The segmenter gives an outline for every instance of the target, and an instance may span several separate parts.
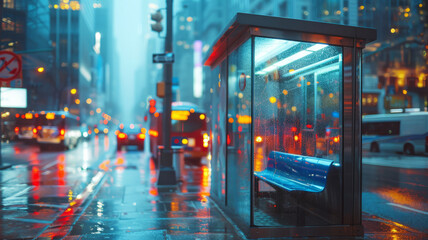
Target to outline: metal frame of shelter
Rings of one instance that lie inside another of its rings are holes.
[[[241,199],[228,195],[234,191],[238,191],[239,184],[229,184],[228,179],[228,171],[240,171],[229,169],[232,163],[228,163],[227,148],[225,143],[221,146],[224,150],[222,155],[225,175],[224,184],[216,184],[221,179],[214,177],[211,181],[211,197],[249,238],[271,237],[340,236],[359,236],[363,235],[361,198],[362,194],[361,164],[361,114],[362,50],[367,43],[376,40],[376,29],[366,28],[267,16],[238,13],[214,44],[206,58],[205,65],[211,67],[214,73],[212,77],[207,77],[206,84],[218,87],[225,82],[226,96],[213,93],[213,99],[222,97],[223,105],[227,109],[229,98],[227,93],[229,77],[229,56],[245,43],[251,42],[251,58],[250,63],[251,73],[247,85],[251,85],[251,109],[254,103],[254,95],[259,93],[254,90],[255,68],[255,38],[260,37],[312,43],[321,43],[341,47],[343,58],[342,68],[340,72],[342,81],[340,85],[340,110],[342,124],[341,139],[341,162],[341,194],[342,208],[340,224],[310,226],[309,225],[271,226],[260,226],[254,223],[255,179],[253,174],[246,175],[244,181],[248,181],[251,187],[248,195],[249,199]],[[251,123],[251,158],[248,162],[250,171],[254,173],[254,123]],[[230,205],[231,201],[238,201],[243,203],[241,208],[250,208],[245,216],[239,216],[236,212],[236,205]],[[220,122],[224,121],[223,126],[227,126],[228,114],[226,109],[226,114],[221,116],[215,115],[211,119],[219,118]],[[216,124],[216,129],[223,138],[227,135],[227,127],[218,130],[221,126]],[[213,167],[211,175],[216,175],[219,168]],[[218,193],[223,190],[224,194],[220,198]],[[251,110],[251,116],[253,120],[255,111]],[[214,136],[213,141],[218,139]]]

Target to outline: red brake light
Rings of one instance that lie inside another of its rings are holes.
[[[63,129],[60,130],[60,135],[63,136],[65,135],[65,130]]]
[[[118,136],[119,139],[124,139],[128,136],[124,133],[119,133]]]
[[[138,137],[140,140],[144,140],[145,138],[145,134],[141,133],[139,135],[138,133]]]

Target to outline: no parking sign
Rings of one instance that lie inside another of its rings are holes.
[[[10,86],[10,82],[14,80],[16,87],[21,87],[18,85],[22,85],[22,61],[21,56],[18,55],[10,51],[0,51],[0,78],[1,86],[4,87]]]

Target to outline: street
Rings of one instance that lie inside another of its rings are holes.
[[[111,136],[98,136],[87,142],[82,142],[75,149],[64,151],[56,150],[41,152],[36,145],[20,143],[3,144],[2,152],[5,162],[14,166],[1,172],[1,207],[0,230],[2,238],[32,238],[36,237],[59,238],[67,236],[79,236],[85,239],[95,235],[114,237],[125,235],[141,239],[148,237],[163,239],[167,236],[195,236],[190,234],[205,232],[211,236],[222,236],[232,240],[242,238],[217,210],[209,199],[210,183],[210,169],[206,166],[186,166],[186,180],[180,186],[178,191],[163,190],[156,187],[156,172],[155,165],[146,152],[137,151],[131,147],[124,151],[116,152],[115,139]],[[428,219],[426,156],[405,156],[398,154],[372,153],[363,152],[363,222],[366,238],[390,237],[400,232],[404,236],[424,236],[427,232],[426,223]],[[383,228],[383,232],[379,234],[379,228]]]
[[[209,200],[210,172],[207,166],[186,166],[185,179],[176,192],[156,187],[156,172],[155,165],[146,152],[137,151],[131,147],[124,151],[116,152],[116,140],[111,136],[98,136],[90,141],[79,144],[76,149],[65,151],[52,151],[40,153],[37,146],[20,143],[4,144],[2,153],[7,163],[13,164],[12,168],[0,171],[2,191],[0,217],[0,238],[42,238],[57,239],[69,236],[85,239],[97,236],[104,238],[124,236],[135,239],[164,239],[167,234],[183,239],[192,239],[195,233],[231,239],[240,239],[233,228]]]
[[[407,156],[396,153],[375,153],[363,152],[363,212],[383,218],[398,223],[425,233],[428,231],[427,227],[428,217],[428,171],[428,156]]]

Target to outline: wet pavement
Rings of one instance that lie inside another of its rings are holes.
[[[245,239],[244,235],[224,217],[209,196],[210,186],[210,166],[206,159],[203,166],[185,166],[183,181],[176,188],[158,188],[156,184],[157,180],[157,170],[148,153],[131,149],[115,152],[115,142],[113,137],[101,137],[81,144],[76,149],[65,151],[39,152],[35,146],[18,144],[7,146],[3,151],[3,155],[10,160],[14,157],[13,167],[0,172],[1,191],[0,230],[0,238],[5,239],[168,239]],[[363,213],[363,223],[365,230],[364,239],[428,239],[427,231],[413,229],[401,223],[367,213]]]

